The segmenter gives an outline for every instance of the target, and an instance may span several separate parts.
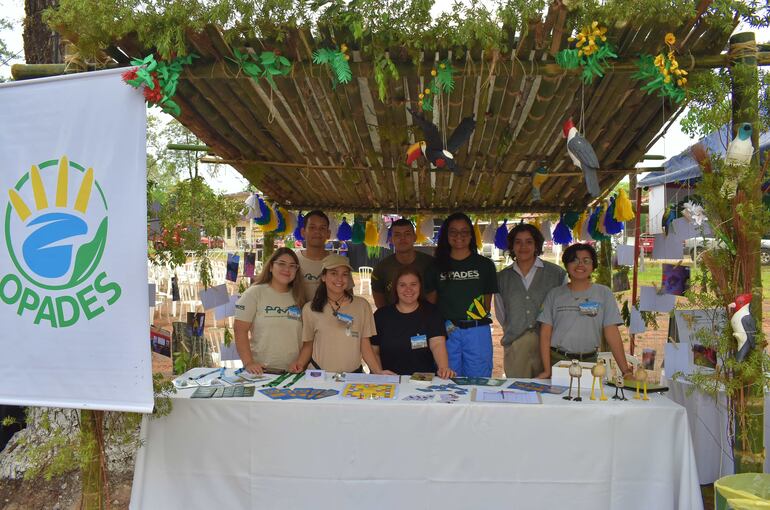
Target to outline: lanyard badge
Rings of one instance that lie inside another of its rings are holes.
[[[336,311],[334,314],[338,321],[339,321],[346,326],[346,335],[351,337],[351,330],[354,318],[350,315]]]

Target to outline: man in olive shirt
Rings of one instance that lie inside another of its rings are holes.
[[[422,279],[422,296],[433,304],[436,300],[436,292],[432,285],[432,280],[427,272],[432,270],[434,260],[432,256],[416,250],[414,246],[416,239],[416,233],[413,224],[408,219],[402,218],[392,223],[391,228],[391,241],[394,247],[394,254],[387,257],[378,263],[372,274],[372,293],[376,307],[380,308],[394,303],[392,288],[392,281],[400,267],[408,265],[413,265],[418,268]]]

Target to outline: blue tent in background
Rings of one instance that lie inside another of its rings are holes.
[[[671,158],[663,163],[664,171],[652,172],[637,182],[637,188],[643,188],[676,182],[684,184],[692,184],[701,177],[702,173],[700,166],[691,155],[689,146],[685,151]],[[711,155],[716,154],[724,158],[727,145],[731,137],[726,125],[720,130],[710,134],[700,141]],[[770,150],[770,132],[761,133],[759,140],[760,148],[760,164],[762,164],[765,151]]]

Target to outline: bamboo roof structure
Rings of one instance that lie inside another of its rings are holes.
[[[460,210],[474,213],[553,212],[584,209],[592,200],[577,169],[568,158],[561,125],[570,115],[595,149],[600,163],[599,181],[603,192],[613,188],[644,156],[663,127],[681,113],[683,107],[640,90],[641,83],[632,78],[636,58],[643,53],[656,54],[664,48],[665,33],[674,32],[682,68],[715,67],[728,62],[720,53],[730,35],[697,18],[679,26],[648,24],[609,29],[619,59],[606,75],[585,86],[578,73],[564,71],[554,62],[554,54],[567,47],[566,10],[560,2],[552,4],[544,19],[531,22],[528,32],[508,55],[472,49],[440,48],[422,53],[418,64],[400,48],[392,48],[388,56],[396,63],[400,77],[387,83],[386,101],[379,100],[371,59],[351,49],[352,82],[334,87],[328,69],[312,63],[312,51],[318,47],[309,31],[291,30],[281,42],[262,40],[228,44],[216,25],[188,35],[189,50],[200,56],[182,74],[175,99],[182,109],[178,120],[209,146],[214,154],[203,161],[230,164],[271,199],[289,208],[355,212],[445,212]],[[428,84],[432,67],[449,57],[456,70],[454,92],[442,95],[427,117],[449,133],[466,116],[473,115],[478,123],[469,142],[455,156],[462,173],[432,170],[424,159],[407,167],[404,159],[407,147],[422,137],[406,108],[417,109],[417,94]],[[232,47],[277,50],[293,62],[289,76],[277,76],[275,89],[263,80],[250,79],[232,60]],[[153,51],[127,38],[116,43],[119,65]],[[539,165],[550,170],[538,202],[532,200],[531,176]]]

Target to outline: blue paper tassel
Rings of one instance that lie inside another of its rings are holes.
[[[305,240],[302,235],[301,231],[304,226],[304,217],[300,211],[297,218],[297,225],[294,231],[294,239],[301,242]]]
[[[615,196],[610,199],[610,204],[605,215],[605,224],[604,222],[605,229],[608,234],[612,235],[620,233],[623,229],[623,223],[616,220],[614,218],[616,204],[615,203]]]
[[[258,197],[258,202],[261,215],[259,218],[255,218],[254,222],[260,225],[267,225],[271,220],[271,213],[270,209],[261,197]]]
[[[339,241],[346,241],[351,240],[352,236],[352,227],[348,223],[344,216],[342,222],[339,226],[337,230],[336,237]]]
[[[552,235],[553,242],[562,245],[569,245],[572,241],[572,234],[570,229],[564,221],[564,217],[565,216],[561,215],[560,219],[555,228]]]
[[[496,231],[495,236],[494,243],[497,248],[501,250],[505,250],[508,248],[507,243],[508,230],[507,225],[507,219],[503,219],[503,224],[498,227]]]

